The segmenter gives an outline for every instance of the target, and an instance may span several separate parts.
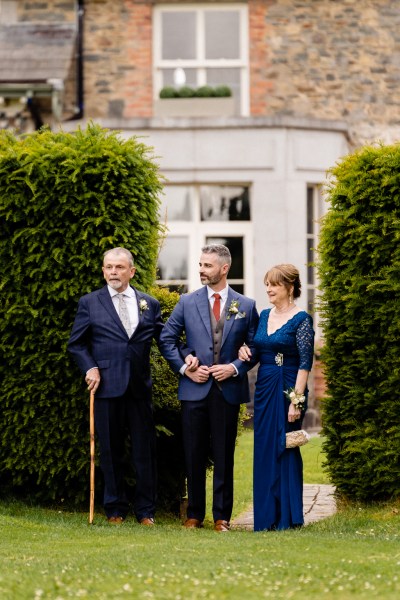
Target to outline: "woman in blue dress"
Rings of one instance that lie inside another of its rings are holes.
[[[298,270],[292,264],[281,264],[270,269],[266,274],[264,281],[269,300],[273,307],[261,312],[258,329],[254,340],[259,364],[254,401],[254,476],[253,480],[254,531],[294,528],[303,525],[303,469],[300,447],[286,449],[286,433],[300,429],[307,404],[307,379],[312,366],[314,347],[314,334],[311,317],[293,302],[302,293]],[[239,356],[242,360],[248,360],[251,352],[247,346],[240,349]],[[292,399],[288,397],[290,391]]]

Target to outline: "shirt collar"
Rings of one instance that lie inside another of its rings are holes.
[[[128,286],[124,291],[123,294],[129,297],[135,297],[135,293],[132,287]],[[118,295],[119,292],[107,284],[107,287],[111,297],[112,298],[117,295]]]
[[[209,300],[213,297],[214,293],[219,293],[219,294],[221,297],[222,302],[226,302],[228,294],[228,284],[226,287],[218,292],[216,292],[211,288],[208,286],[207,285],[208,300]]]

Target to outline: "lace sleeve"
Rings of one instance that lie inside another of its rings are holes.
[[[296,332],[296,342],[300,358],[300,362],[299,369],[310,371],[313,363],[314,347],[314,331],[312,325],[312,318],[308,315],[301,323]]]

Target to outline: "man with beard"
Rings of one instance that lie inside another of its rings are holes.
[[[214,468],[213,481],[213,507],[214,529],[218,531],[229,531],[233,502],[233,479],[234,453],[240,403],[249,402],[249,391],[247,373],[254,365],[254,361],[244,362],[238,359],[238,350],[244,343],[253,349],[253,339],[258,323],[258,315],[254,301],[234,291],[226,282],[231,263],[231,256],[227,246],[214,244],[203,247],[199,265],[200,280],[204,287],[190,294],[183,295],[173,311],[160,336],[160,346],[163,354],[174,371],[180,374],[178,396],[181,401],[183,434],[188,490],[187,518],[184,524],[185,528],[202,528],[206,507],[206,469],[210,446]],[[184,362],[179,351],[180,337],[185,332],[187,345],[192,351],[192,355],[187,356]]]
[[[126,428],[130,434],[132,459],[136,475],[134,510],[137,519],[143,525],[152,526],[154,522],[156,491],[155,429],[153,419],[150,367],[150,350],[153,338],[158,342],[163,325],[159,301],[129,285],[136,272],[132,255],[126,248],[118,247],[105,252],[102,269],[107,285],[80,298],[77,313],[68,344],[68,348],[84,375],[89,391],[95,391],[95,422],[100,448],[100,463],[104,478],[104,507],[109,523],[121,524],[128,514],[129,504],[124,488],[124,474],[123,469]]]

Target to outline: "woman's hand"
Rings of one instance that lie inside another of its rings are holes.
[[[186,356],[185,361],[186,366],[187,364],[187,370],[190,371],[196,371],[199,366],[199,362],[198,358],[190,354],[191,355]]]
[[[301,410],[298,408],[292,403],[290,403],[288,413],[288,421],[290,422],[294,422],[300,418],[301,416]]]
[[[249,361],[252,355],[250,348],[244,343],[239,349],[238,356],[239,359],[244,362],[247,361]]]

